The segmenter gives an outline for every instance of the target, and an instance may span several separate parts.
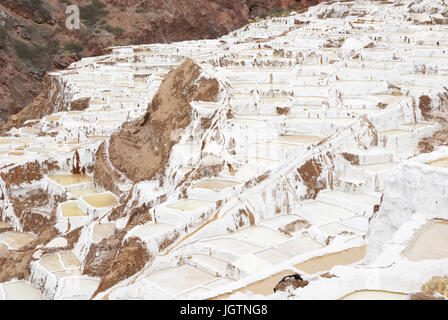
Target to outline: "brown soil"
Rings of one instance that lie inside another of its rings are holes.
[[[320,177],[322,170],[322,164],[314,159],[310,159],[303,165],[297,169],[301,177],[303,182],[307,188],[307,199],[315,199],[320,191],[326,187],[326,183]]]
[[[81,234],[82,228],[83,227],[80,227],[76,229],[64,235],[64,236],[67,240],[68,244],[68,248],[73,249],[75,244],[77,243]]]
[[[83,98],[81,99],[75,100],[71,102],[70,111],[81,111],[86,109],[90,106],[89,105],[91,98]]]
[[[178,142],[172,140],[172,132],[186,127],[190,124],[192,117],[191,101],[200,101],[216,102],[219,88],[218,80],[212,79],[200,78],[200,67],[189,59],[180,66],[166,76],[153,100],[148,106],[148,110],[142,118],[124,125],[121,131],[113,135],[110,140],[109,155],[112,164],[129,178],[135,182],[152,179],[163,174],[173,146]],[[111,185],[117,174],[109,176],[110,168],[105,167],[106,163],[100,159],[95,166],[95,181],[106,187]],[[101,158],[103,149],[99,150],[97,158]]]
[[[14,167],[8,171],[0,174],[1,178],[5,181],[6,185],[19,185],[23,183],[30,183],[34,181],[41,180],[44,174],[46,174],[54,170],[58,170],[59,169],[58,165],[54,162],[50,162],[46,161],[42,163],[35,161],[33,162],[29,162],[24,166],[18,166]]]
[[[107,258],[107,266],[103,271],[101,280],[98,288],[92,297],[94,297],[99,293],[104,291],[110,288],[119,282],[130,277],[140,271],[151,258],[145,244],[141,242],[138,238],[129,238],[114,255],[113,259],[109,258],[109,254],[107,250],[105,250],[105,255]],[[94,268],[91,268],[93,273]],[[99,269],[95,270],[99,272]]]
[[[109,166],[106,160],[105,155],[105,145],[103,142],[100,146],[97,152],[96,157],[94,173],[94,179],[96,183],[108,190],[116,194],[120,194],[120,191],[117,186],[115,182],[120,180],[121,178],[118,173]]]
[[[288,115],[290,111],[290,108],[288,107],[277,107],[276,110],[277,114],[282,115]]]
[[[430,105],[431,101],[430,97],[426,95],[422,95],[419,99],[419,104],[418,106],[424,119],[426,119],[430,118],[431,107]]]
[[[285,234],[290,235],[300,230],[309,228],[312,225],[307,221],[302,219],[298,219],[298,220],[292,222],[288,224],[283,228],[280,228],[279,231]]]
[[[348,161],[353,165],[359,165],[359,157],[358,155],[345,152],[344,152],[340,154],[342,155],[342,157]]]
[[[244,227],[247,223],[248,221],[250,226],[254,226],[255,224],[255,219],[252,212],[246,207],[246,209],[240,209],[236,218],[239,219],[237,222],[238,227],[240,228]]]
[[[33,258],[32,257],[35,252],[38,245],[45,245],[59,234],[55,228],[51,228],[44,231],[32,242],[19,250],[14,250],[4,251],[0,252],[0,283],[8,281],[15,278],[20,280],[25,278],[29,276],[30,272],[30,267],[29,265]]]
[[[103,239],[100,243],[96,244],[92,244],[86,257],[85,261],[85,265],[83,270],[83,274],[96,277],[100,277],[108,271],[108,269],[112,264],[114,260],[115,256],[117,252],[120,247],[120,240],[115,238],[116,237],[112,237],[107,239]]]
[[[322,274],[321,273],[320,277],[327,278],[334,278],[338,277],[328,272],[326,272]]]
[[[422,153],[428,153],[434,151],[437,147],[442,146],[448,146],[448,130],[441,130],[436,132],[435,132],[433,136],[431,137],[427,137],[420,140],[418,144],[419,150]]]

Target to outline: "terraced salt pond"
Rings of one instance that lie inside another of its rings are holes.
[[[113,235],[114,235],[115,231],[115,224],[113,223],[106,223],[104,224],[97,224],[94,226],[93,235],[93,241],[97,243],[106,238],[108,238]]]
[[[234,187],[240,184],[240,183],[232,181],[227,180],[211,179],[209,180],[205,180],[198,183],[194,184],[194,188],[209,189],[216,191],[221,191],[228,188]]]
[[[296,268],[309,274],[312,274],[323,271],[327,271],[337,265],[347,265],[355,263],[361,260],[365,256],[366,250],[366,246],[361,247],[356,247],[314,258],[298,264],[294,266]],[[257,281],[234,291],[211,298],[214,300],[218,300],[225,299],[236,293],[246,293],[251,292],[254,294],[258,294],[267,296],[273,294],[273,290],[278,283],[283,277],[296,273],[295,271],[290,270],[286,270],[270,276],[260,281]]]
[[[310,144],[315,143],[321,140],[321,138],[317,136],[305,135],[286,135],[282,136],[279,136],[278,139],[279,142],[287,143],[306,144]]]
[[[191,211],[206,207],[212,204],[212,202],[205,201],[199,200],[193,200],[189,199],[177,203],[172,205],[168,205],[167,208],[180,211]]]
[[[408,298],[408,294],[396,292],[383,291],[377,290],[360,290],[349,294],[341,298],[340,300],[407,300]]]
[[[250,227],[239,231],[234,235],[239,238],[252,241],[266,245],[273,245],[281,243],[291,239],[287,236],[282,234],[265,227],[256,227]]]
[[[116,197],[113,195],[109,193],[105,193],[103,194],[98,194],[94,195],[84,196],[81,198],[85,201],[90,205],[97,208],[102,208],[113,207],[118,205],[118,201]]]
[[[62,204],[61,207],[62,213],[64,217],[70,217],[87,216],[87,214],[80,209],[78,205],[78,204],[77,200],[76,202],[70,202]]]
[[[83,196],[96,194],[97,192],[98,191],[94,188],[85,188],[87,189],[82,189],[74,190],[70,191],[71,194],[78,198]]]
[[[428,162],[427,164],[431,166],[444,168],[448,168],[448,158],[442,158],[432,161]]]
[[[169,268],[151,273],[150,275],[145,278],[167,291],[171,294],[176,296],[195,287],[218,278],[198,269],[188,265],[184,265],[174,268]]]
[[[50,179],[61,185],[66,186],[79,184],[91,182],[93,181],[92,177],[88,176],[89,175],[73,174],[62,174],[60,175],[53,175],[49,176]]]
[[[417,261],[429,259],[441,259],[448,258],[448,220],[431,220],[417,232],[409,245],[403,253],[405,257],[412,261]]]
[[[262,247],[246,242],[234,239],[228,238],[223,238],[219,239],[215,239],[204,241],[202,242],[204,243],[222,250],[238,255],[243,255],[255,252],[263,249]]]
[[[25,246],[35,240],[36,238],[34,235],[25,233],[15,232],[8,232],[0,234],[0,242],[2,242],[7,245],[11,248],[16,250],[21,248]]]
[[[13,282],[9,282],[1,284],[0,285],[3,289],[5,295],[4,300],[42,300],[43,298],[42,294],[37,290],[31,286],[28,282],[22,281]],[[0,300],[2,300],[1,293],[0,291]]]
[[[314,258],[298,264],[294,266],[296,268],[305,272],[309,274],[313,274],[322,271],[326,271],[332,268],[337,265],[349,265],[358,262],[363,259],[366,253],[366,245],[361,247],[357,247],[337,252]]]
[[[131,231],[130,234],[132,236],[136,236],[142,239],[144,239],[148,237],[151,237],[164,232],[172,229],[173,225],[161,223],[153,223],[151,222],[136,228]]]
[[[221,300],[229,298],[232,295],[236,293],[248,293],[250,292],[254,294],[264,295],[265,296],[270,295],[274,293],[274,288],[283,277],[296,273],[296,272],[290,270],[286,270],[275,274],[264,279],[248,285],[242,288],[233,291],[229,293],[223,294],[212,298],[212,300]]]

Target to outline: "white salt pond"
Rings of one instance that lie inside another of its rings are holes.
[[[328,271],[333,267],[337,265],[349,265],[357,262],[364,258],[366,251],[366,246],[356,247],[345,250],[339,252],[335,252],[314,258],[308,260],[298,264],[294,267],[305,272],[309,274],[313,274],[322,271]]]
[[[179,211],[191,211],[206,207],[211,205],[212,203],[213,202],[199,200],[195,200],[187,199],[171,205],[168,205],[167,208]]]
[[[115,224],[113,223],[106,223],[104,224],[97,224],[94,226],[93,233],[93,241],[95,242],[99,242],[103,240],[104,239],[108,238],[113,235],[114,235],[115,231]]]
[[[212,246],[226,251],[231,252],[237,255],[243,255],[257,251],[263,248],[253,244],[238,240],[234,239],[226,238],[222,238],[220,239],[215,239],[204,241],[202,242]]]
[[[282,136],[279,136],[278,139],[279,142],[287,143],[304,144],[310,144],[315,143],[321,140],[322,138],[317,136],[305,135],[286,135]]]
[[[80,209],[78,205],[78,201],[74,201],[76,202],[70,202],[62,204],[61,203],[61,208],[63,216],[66,217],[70,217],[87,216],[87,214]]]
[[[184,265],[174,268],[169,268],[151,273],[146,278],[158,286],[162,288],[172,294],[176,296],[186,291],[202,284],[210,281],[216,279],[216,277],[198,269],[188,265]]]
[[[431,166],[444,168],[448,168],[448,158],[442,158],[432,161],[428,162],[427,164]]]
[[[102,208],[113,207],[118,205],[118,201],[116,197],[113,195],[109,193],[105,193],[103,194],[98,194],[94,195],[84,196],[81,198],[85,201],[90,205],[97,208]]]
[[[282,243],[277,245],[282,251],[287,253],[292,256],[295,256],[323,248],[324,246],[307,235],[306,237],[298,238]]]
[[[441,259],[448,258],[448,221],[444,220],[431,220],[417,232],[404,252],[404,254],[410,261],[417,261],[431,259]]]
[[[220,191],[225,190],[225,189],[234,187],[240,184],[239,182],[230,181],[228,180],[211,179],[209,180],[205,180],[198,183],[194,184],[194,188],[208,189],[216,191]]]
[[[11,248],[16,250],[21,248],[25,246],[35,240],[36,238],[34,235],[26,233],[14,232],[5,232],[7,233],[0,234],[0,240]]]
[[[360,290],[351,293],[341,298],[340,300],[407,300],[408,296],[408,294],[396,292],[383,291],[377,290]]]
[[[173,226],[169,224],[159,223],[154,223],[150,222],[138,228],[133,229],[130,234],[130,236],[134,236],[138,237],[142,239],[149,237],[155,236],[164,232],[168,230],[172,229]]]
[[[93,178],[87,175],[75,174],[65,174],[63,175],[53,175],[49,176],[50,179],[61,185],[65,186],[91,182],[93,181]]]
[[[22,281],[15,282],[11,282],[0,284],[2,286],[5,293],[5,300],[42,300],[43,298],[42,294],[37,290],[31,286],[28,282]]]
[[[263,245],[275,245],[286,241],[290,239],[289,237],[273,230],[265,227],[254,226],[256,227],[251,227],[243,229],[235,233],[235,237],[252,241],[259,243]]]

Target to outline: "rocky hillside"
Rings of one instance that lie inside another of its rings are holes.
[[[49,69],[62,69],[82,57],[99,55],[103,53],[108,46],[162,42],[167,43],[177,41],[218,37],[244,25],[252,18],[259,16],[280,15],[286,9],[299,9],[318,2],[318,0],[246,0],[242,1],[232,0],[185,0],[181,1],[171,0],[70,0],[2,0],[0,4],[0,81],[0,124],[29,104],[40,90],[43,77]],[[79,5],[81,18],[81,30],[70,31],[64,26],[68,15],[64,12],[69,4]]]

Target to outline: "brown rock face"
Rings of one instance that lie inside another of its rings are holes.
[[[200,67],[191,60],[186,60],[183,64],[166,76],[153,100],[148,106],[148,110],[142,118],[124,125],[121,131],[110,138],[109,158],[114,167],[134,181],[151,180],[158,174],[163,174],[170,155],[172,147],[178,141],[172,138],[172,133],[184,129],[190,124],[192,116],[192,110],[189,103],[193,101],[216,101],[219,88],[218,80],[200,77]],[[105,162],[100,159],[95,166],[95,180],[106,186],[111,185],[108,181],[116,179]],[[103,157],[103,149],[99,150],[97,158]]]
[[[446,130],[442,130],[435,132],[433,136],[429,137],[426,137],[419,141],[418,145],[420,153],[428,153],[434,151],[436,147],[443,146],[447,146],[448,144],[448,131]]]
[[[106,250],[106,260],[107,264],[102,264],[104,269],[95,270],[95,274],[97,272],[102,275],[101,281],[95,295],[106,290],[122,280],[126,279],[140,271],[150,259],[150,256],[146,247],[138,238],[129,238],[112,258],[114,247],[112,246],[112,251]]]
[[[434,276],[430,281],[423,285],[421,289],[422,291],[427,293],[433,295],[437,293],[442,295],[446,297],[448,297],[448,277]]]
[[[44,231],[32,242],[19,250],[0,250],[0,283],[8,281],[15,278],[18,279],[23,279],[29,276],[31,271],[29,265],[33,258],[32,257],[35,252],[38,245],[45,245],[52,239],[58,235],[58,231],[54,228],[49,229]]]
[[[62,92],[63,88],[56,88],[59,90],[51,90],[53,85],[52,82],[53,81],[48,75],[43,79],[42,89],[38,96],[25,108],[18,113],[10,117],[7,122],[1,128],[1,132],[5,132],[9,131],[13,127],[19,128],[23,125],[25,121],[32,119],[39,119],[43,117],[56,111],[57,105],[58,93]]]

